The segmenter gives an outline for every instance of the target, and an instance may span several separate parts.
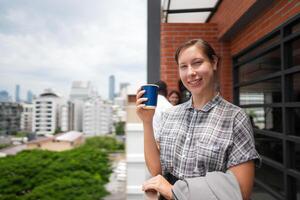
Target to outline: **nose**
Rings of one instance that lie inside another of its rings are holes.
[[[191,66],[189,64],[188,69],[188,75],[193,76],[197,75],[196,74],[196,73],[195,69]]]

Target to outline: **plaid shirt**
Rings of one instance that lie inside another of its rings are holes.
[[[201,110],[194,109],[192,105],[192,98],[187,102],[169,109],[162,114],[162,121],[159,128],[159,135],[158,139],[160,146],[160,157],[163,174],[170,173],[180,179],[194,177],[205,176],[206,172],[217,171],[221,171],[225,172],[228,168],[250,160],[259,159],[260,158],[255,148],[252,128],[248,117],[242,109],[228,102],[217,94],[213,99],[206,104]]]

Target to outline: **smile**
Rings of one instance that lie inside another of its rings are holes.
[[[201,84],[202,78],[197,79],[188,81],[188,84],[193,87],[198,86]]]

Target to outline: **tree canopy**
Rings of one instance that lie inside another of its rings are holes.
[[[109,137],[95,137],[87,139],[85,144],[77,148],[68,151],[60,152],[53,152],[42,150],[28,150],[21,152],[15,156],[9,156],[4,158],[0,158],[0,200],[9,200],[13,199],[20,200],[34,200],[39,199],[44,200],[53,199],[57,200],[64,199],[77,200],[81,199],[90,200],[99,200],[108,194],[104,186],[109,181],[109,177],[112,171],[111,164],[107,153],[125,148],[113,138]]]

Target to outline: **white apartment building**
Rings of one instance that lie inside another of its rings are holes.
[[[31,132],[32,130],[32,126],[33,112],[34,106],[33,104],[21,103],[22,109],[20,123],[20,130],[22,131]]]
[[[90,82],[78,81],[73,81],[72,84],[70,95],[70,100],[74,105],[74,112],[73,127],[71,127],[71,130],[82,131],[83,129],[83,112],[84,102],[86,101],[93,96],[95,92],[93,90],[92,86]]]
[[[98,97],[94,97],[84,103],[83,112],[83,131],[86,135],[91,136],[108,134],[112,132],[112,127],[113,123],[112,118],[112,105],[109,103],[102,100]]]
[[[39,135],[54,134],[56,129],[59,127],[59,112],[60,106],[62,103],[62,98],[60,97],[54,92],[50,89],[46,89],[38,98],[34,99],[33,103],[34,107],[33,112],[32,131],[37,133]]]

